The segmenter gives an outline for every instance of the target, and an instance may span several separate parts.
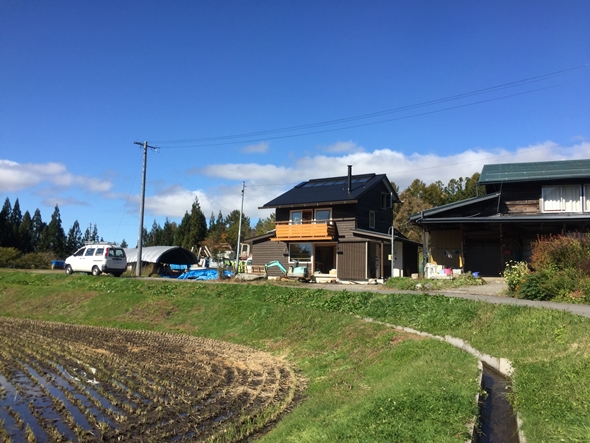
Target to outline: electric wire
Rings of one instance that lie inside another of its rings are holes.
[[[271,134],[297,131],[367,119],[400,112],[453,101],[488,93],[526,85],[544,80],[567,72],[584,68],[589,66],[589,64],[585,64],[519,80],[463,93],[410,105],[403,106],[387,110],[375,112],[354,116],[314,123],[299,125],[276,129],[245,133],[212,137],[197,138],[180,140],[156,140],[155,143],[174,144],[196,143],[196,145],[182,147],[190,147],[213,146],[230,143],[203,143],[210,142],[248,138]],[[300,134],[294,134],[287,137],[295,137],[303,135],[314,134],[319,132],[315,132]],[[497,100],[523,94],[523,93],[510,95],[490,100]],[[393,120],[390,119],[368,124],[377,124]],[[335,129],[333,130],[347,129],[357,125]],[[262,140],[280,138],[286,138],[284,137],[263,138]],[[529,92],[536,92],[547,88],[540,88]],[[475,104],[484,103],[488,100],[472,103]],[[424,114],[417,114],[406,118],[423,115]],[[249,140],[244,142],[261,141],[260,140]],[[455,109],[455,107],[442,109],[444,110]],[[462,105],[468,106],[473,104]]]
[[[532,93],[556,87],[560,85],[553,85],[528,91],[508,95],[455,106],[404,116],[386,119],[373,122],[362,123],[336,128],[305,132],[297,134],[284,135],[236,141],[235,140],[215,143],[209,143],[179,146],[161,146],[160,149],[181,149],[220,146],[224,145],[251,143],[273,140],[292,138],[331,132],[340,131],[348,129],[370,126],[389,122],[402,120],[434,114],[481,104]]]

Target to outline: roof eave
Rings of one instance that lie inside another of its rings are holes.
[[[318,202],[296,203],[287,204],[271,205],[265,205],[257,209],[286,208],[300,208],[311,207],[328,206],[332,206],[342,204],[353,204],[358,203],[358,200],[354,199],[352,200],[330,201]]]

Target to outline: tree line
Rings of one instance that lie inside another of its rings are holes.
[[[40,210],[35,210],[32,217],[28,209],[23,215],[17,198],[13,206],[7,197],[0,213],[0,247],[14,248],[25,254],[49,252],[58,257],[64,257],[75,251],[87,241],[100,241],[96,225],[92,228],[88,227],[83,234],[77,219],[73,224],[67,235],[63,228],[59,208],[56,204],[50,223],[43,222]]]
[[[409,224],[409,216],[434,207],[453,203],[470,198],[478,196],[485,195],[485,187],[478,184],[480,173],[476,172],[470,177],[460,177],[457,179],[452,179],[445,185],[440,180],[427,185],[419,179],[415,179],[403,192],[399,193],[396,184],[392,183],[402,203],[394,204],[394,224],[395,228],[408,238],[415,241],[422,242],[422,232],[420,227]]]
[[[97,224],[91,225],[82,232],[79,222],[75,221],[66,233],[63,226],[58,205],[56,205],[49,224],[43,221],[40,210],[36,209],[32,216],[28,210],[23,214],[17,197],[13,206],[7,196],[0,214],[0,247],[13,248],[24,254],[37,253],[50,253],[57,258],[65,258],[89,242],[105,241],[99,236]],[[190,250],[206,244],[212,251],[237,247],[240,213],[239,209],[232,211],[225,218],[220,211],[216,218],[212,213],[208,224],[196,197],[190,211],[186,212],[180,223],[172,222],[167,219],[162,227],[154,220],[150,231],[144,228],[142,234],[142,246],[180,246]],[[244,239],[274,229],[274,214],[266,219],[260,219],[253,229],[250,224],[250,218],[242,214],[241,238]],[[121,247],[129,247],[124,238],[121,243]]]
[[[57,257],[64,258],[71,254],[88,242],[103,241],[99,236],[97,225],[90,225],[83,233],[79,223],[76,219],[66,234],[63,227],[58,205],[56,205],[49,223],[43,222],[39,208],[31,216],[28,210],[23,215],[17,198],[13,206],[7,197],[0,213],[0,247],[12,247],[23,253],[50,252]],[[200,246],[206,246],[214,253],[224,250],[233,249],[237,246],[240,217],[240,210],[233,210],[224,217],[221,211],[216,216],[212,213],[208,222],[202,211],[198,199],[194,199],[190,211],[186,211],[180,223],[171,222],[167,217],[162,227],[155,219],[150,230],[144,228],[142,234],[142,246],[178,246],[195,251]],[[430,208],[447,204],[484,194],[485,188],[477,184],[480,174],[476,173],[469,177],[451,179],[445,186],[440,180],[428,185],[416,178],[401,194],[396,184],[391,182],[402,202],[394,206],[394,226],[410,240],[421,241],[421,229],[408,223],[409,216]],[[275,226],[275,213],[264,219],[259,219],[255,226],[251,226],[250,218],[242,213],[241,239],[245,239],[271,231]],[[129,247],[124,238],[121,243],[121,247]]]

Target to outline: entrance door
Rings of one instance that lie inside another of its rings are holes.
[[[315,245],[314,266],[314,272],[319,271],[323,274],[328,274],[331,269],[335,269],[335,246],[319,246]]]

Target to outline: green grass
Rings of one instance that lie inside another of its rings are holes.
[[[440,335],[450,335],[464,339],[482,352],[512,360],[516,369],[512,401],[520,414],[528,442],[578,442],[590,440],[590,320],[562,311],[492,304],[425,294],[402,294],[328,292],[310,285],[295,288],[268,284],[216,284],[172,281],[24,273],[0,271],[0,314],[87,324],[149,329],[205,336],[252,346],[285,357],[307,381],[306,399],[260,441],[315,442],[319,441],[368,442],[392,442],[465,441],[466,425],[474,411],[473,397],[476,391],[474,358],[443,343],[400,334],[376,323],[367,323],[354,316],[367,317]]]
[[[204,336],[247,345],[270,352],[289,361],[306,384],[304,399],[269,432],[258,437],[265,442],[421,442],[425,441],[462,442],[467,439],[467,425],[476,413],[474,395],[478,388],[476,359],[445,343],[401,333],[376,323],[365,322],[349,314],[356,304],[347,303],[348,295],[327,298],[323,291],[263,285],[210,284],[164,280],[146,280],[78,275],[68,277],[62,274],[11,272],[0,270],[0,315],[14,316],[134,329],[147,329]],[[290,306],[288,300],[302,296],[307,302]]]
[[[428,279],[424,278],[414,279],[406,277],[396,277],[390,278],[386,281],[384,286],[389,289],[431,291],[442,290],[452,288],[471,286],[478,286],[486,284],[484,279],[474,277],[469,273],[467,274],[461,274],[449,279]]]

